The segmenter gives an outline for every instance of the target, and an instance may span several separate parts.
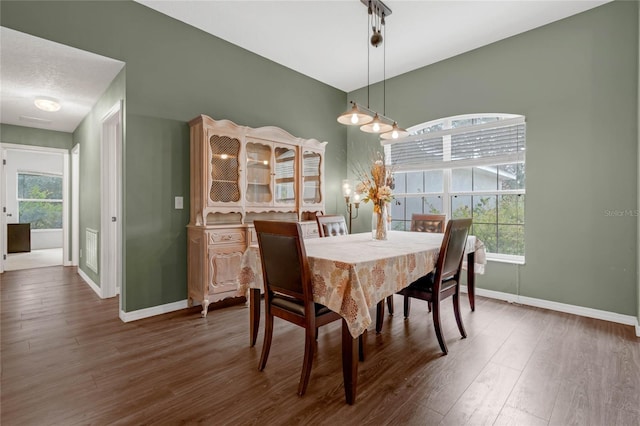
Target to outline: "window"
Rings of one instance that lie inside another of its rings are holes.
[[[399,141],[384,141],[386,162],[394,169],[395,186],[391,212],[393,229],[409,231],[412,213],[446,214],[448,218],[471,217],[473,221],[471,232],[484,242],[490,258],[520,261],[524,260],[525,156],[525,122],[523,116],[500,114],[476,114],[452,117],[421,124],[410,129],[411,136]]]
[[[62,176],[33,173],[27,173],[19,172],[17,181],[18,185],[17,197],[18,205],[19,223],[31,223],[31,229],[62,229]]]

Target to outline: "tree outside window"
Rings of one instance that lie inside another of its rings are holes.
[[[31,229],[62,229],[62,176],[31,173],[18,173],[18,214],[20,223],[31,223]]]

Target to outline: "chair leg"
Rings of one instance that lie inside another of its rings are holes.
[[[455,293],[453,296],[453,303],[454,313],[459,330],[462,337],[465,338],[467,337],[462,320],[460,313],[459,293]]]
[[[302,370],[299,384],[298,393],[299,396],[303,396],[306,391],[310,376],[316,342],[317,328],[305,328],[305,347]]]
[[[446,355],[448,351],[442,332],[441,328],[440,315],[440,306],[439,301],[433,303],[432,307],[433,319],[434,326],[437,338],[442,351]]]
[[[405,319],[408,319],[410,311],[410,298],[409,296],[405,294],[404,297],[404,315]]]
[[[393,295],[391,295],[387,297],[387,304],[389,315],[393,315],[394,313],[394,300]]]
[[[376,319],[376,333],[378,334],[381,332],[382,326],[384,319],[384,300],[378,302],[377,306]]]
[[[264,338],[263,343],[262,352],[259,365],[259,371],[261,371],[265,368],[269,354],[271,344],[272,340],[273,330],[273,316],[268,314],[265,317],[265,323]]]
[[[260,289],[250,289],[249,293],[250,295],[250,346],[252,347],[255,345],[257,338],[260,320]]]

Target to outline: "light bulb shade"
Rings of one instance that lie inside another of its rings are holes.
[[[383,133],[388,132],[392,130],[392,125],[383,122],[379,117],[377,113],[376,114],[371,122],[360,127],[363,132],[372,133]]]
[[[61,107],[60,103],[56,99],[47,97],[39,97],[34,100],[35,106],[39,109],[43,111],[50,112],[54,112],[59,111]]]
[[[342,185],[342,193],[345,198],[347,198],[351,196],[351,191],[352,191],[350,182],[348,179],[344,179]]]
[[[392,140],[402,138],[409,136],[409,132],[402,128],[398,127],[396,122],[394,122],[391,131],[386,132],[381,134],[379,138],[387,140]]]
[[[339,116],[338,115],[337,121],[343,124],[348,125],[363,125],[369,123],[374,119],[368,113],[361,111],[356,103],[353,103],[353,107]]]

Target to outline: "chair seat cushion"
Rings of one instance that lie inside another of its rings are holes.
[[[433,271],[420,278],[409,285],[411,289],[424,291],[428,292],[432,292],[434,284],[435,277],[435,273]],[[456,285],[457,283],[455,279],[451,278],[443,281],[439,290],[442,291]]]
[[[271,304],[285,310],[287,310],[302,316],[305,314],[304,309],[304,304],[302,300],[290,297],[278,295],[274,295],[271,300]],[[315,308],[315,313],[316,317],[332,312],[330,309],[323,305],[314,302]]]

